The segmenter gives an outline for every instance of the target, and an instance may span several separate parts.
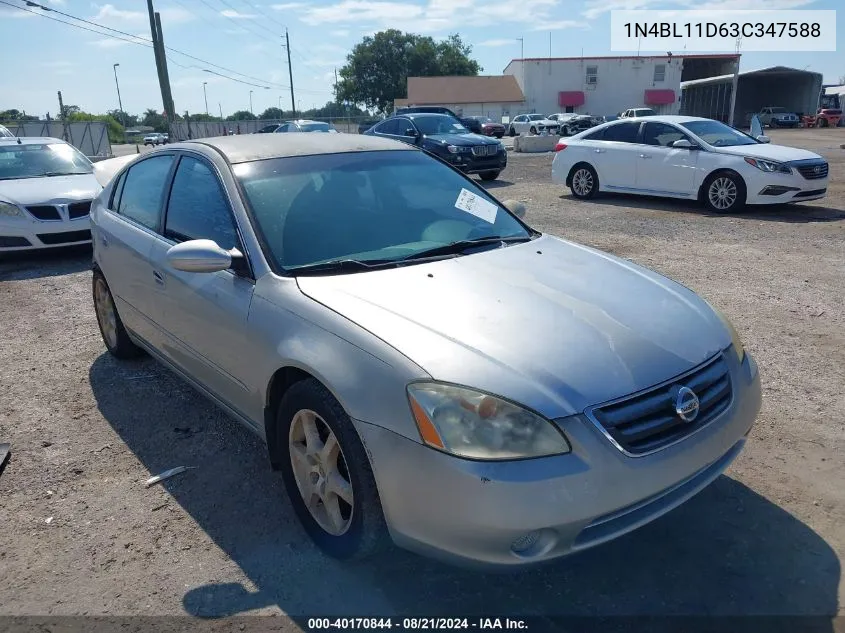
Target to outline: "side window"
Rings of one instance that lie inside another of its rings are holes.
[[[159,222],[159,215],[162,197],[162,193],[174,159],[174,155],[161,155],[142,160],[129,169],[124,180],[118,208],[118,213],[150,229],[157,230]]]
[[[675,141],[687,138],[683,133],[676,128],[665,123],[651,122],[647,122],[643,129],[643,143],[650,145],[669,147]]]
[[[117,210],[119,206],[121,196],[126,178],[126,172],[122,173],[119,178],[119,179],[112,191],[112,196],[108,208],[113,210]]]
[[[397,134],[403,136],[407,136],[406,132],[410,129],[416,130],[416,125],[408,119],[398,119],[396,123],[397,127]]]
[[[656,83],[665,81],[666,68],[666,64],[656,64],[654,70],[654,76],[653,81]]]
[[[603,128],[590,133],[584,137],[582,137],[586,140],[604,140],[605,128]]]
[[[374,131],[381,134],[386,134],[393,135],[397,134],[398,123],[398,119],[393,118],[385,121],[377,126]]]
[[[613,141],[627,143],[636,143],[638,131],[640,123],[636,122],[626,122],[613,125],[605,129],[603,141]]]
[[[284,124],[280,126],[274,131],[277,133],[281,133],[288,132],[289,130],[289,126],[288,124]]]
[[[212,239],[222,248],[228,250],[236,246],[237,236],[229,206],[216,175],[208,165],[202,161],[188,157],[183,157],[178,165],[171,190],[167,210],[164,235],[177,241],[184,241],[194,239]]]

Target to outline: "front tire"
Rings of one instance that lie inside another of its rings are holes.
[[[117,312],[110,289],[102,273],[95,270],[92,282],[92,291],[96,316],[103,341],[110,353],[118,359],[129,359],[138,357],[143,352],[131,340]]]
[[[348,415],[330,392],[316,379],[307,379],[291,386],[282,399],[277,413],[278,439],[285,446],[278,446],[281,462],[281,470],[286,489],[296,513],[305,530],[319,548],[332,557],[345,560],[366,558],[381,549],[389,540],[380,500],[368,456]]]
[[[497,170],[492,171],[482,172],[479,175],[483,181],[493,181],[497,179],[501,172]]]
[[[508,133],[510,137],[514,137],[517,135],[513,126],[510,126]]]
[[[712,174],[707,180],[703,188],[702,195],[705,205],[710,211],[717,213],[734,213],[740,211],[744,208],[746,199],[746,187],[741,177],[732,172],[724,171]]]
[[[532,126],[531,125],[529,132],[532,135],[537,135],[537,132],[536,127]]]
[[[597,174],[595,170],[591,165],[584,164],[574,166],[569,180],[572,193],[575,198],[582,200],[590,199],[594,198],[599,188],[599,182]]]

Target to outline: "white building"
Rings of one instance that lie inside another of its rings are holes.
[[[526,111],[523,94],[514,78],[508,75],[499,76],[462,76],[408,77],[407,82],[407,98],[393,100],[395,107],[436,105],[448,107],[459,116],[486,116],[496,121]]]
[[[604,116],[617,114],[626,109],[636,107],[650,107],[662,114],[678,114],[680,107],[681,81],[695,79],[732,72],[737,55],[667,55],[661,56],[641,56],[513,59],[503,72],[515,78],[526,99],[524,112],[536,112],[546,114],[558,112],[576,112]]]

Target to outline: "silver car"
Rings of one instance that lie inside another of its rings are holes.
[[[505,568],[542,562],[613,539],[671,510],[714,480],[740,452],[762,402],[757,367],[727,320],[686,287],[625,260],[533,230],[520,219],[525,207],[496,199],[472,180],[409,144],[361,135],[269,134],[204,139],[152,150],[121,168],[93,205],[94,305],[106,347],[119,359],[148,351],[266,441],[271,466],[280,471],[303,527],[323,550],[339,558],[362,557],[391,542],[455,562]]]

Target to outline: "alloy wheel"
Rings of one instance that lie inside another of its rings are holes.
[[[588,169],[582,168],[575,172],[572,178],[572,187],[576,194],[580,196],[585,196],[589,195],[593,188],[594,184],[592,173]]]
[[[109,291],[105,283],[102,279],[97,279],[95,286],[95,308],[103,337],[110,348],[115,348],[118,344],[117,317],[113,301]]]
[[[736,203],[738,196],[737,186],[731,178],[723,176],[714,180],[711,184],[708,190],[708,198],[713,207],[719,210],[728,210]]]
[[[293,473],[299,491],[311,516],[329,535],[340,536],[347,532],[352,522],[354,507],[353,492],[346,461],[337,438],[325,421],[314,410],[302,409],[295,414],[290,427],[289,448]]]

